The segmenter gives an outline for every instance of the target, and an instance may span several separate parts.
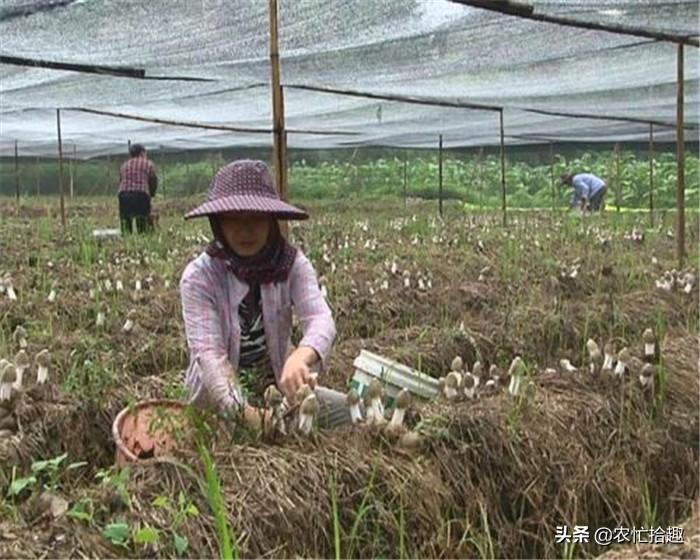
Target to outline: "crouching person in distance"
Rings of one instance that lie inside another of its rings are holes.
[[[583,173],[573,174],[568,172],[561,175],[561,185],[565,184],[571,186],[573,190],[571,204],[572,209],[588,210],[593,211],[604,210],[605,206],[605,197],[607,190],[607,186],[604,180],[591,173]]]
[[[185,382],[190,392],[190,402],[201,407],[212,407],[222,413],[241,412],[246,424],[259,427],[261,418],[259,404],[266,388],[273,383],[291,403],[297,390],[304,384],[313,386],[320,406],[318,421],[321,427],[333,427],[351,422],[343,394],[317,385],[314,370],[323,371],[326,367],[336,334],[333,317],[319,287],[315,270],[305,255],[287,242],[281,233],[278,220],[305,219],[309,216],[303,211],[280,200],[274,188],[268,167],[263,161],[241,160],[227,164],[216,173],[209,190],[207,201],[187,214],[186,218],[208,216],[214,239],[204,252],[186,266],[180,284],[183,314],[190,359]],[[302,326],[303,336],[296,349],[291,344],[293,312]]]

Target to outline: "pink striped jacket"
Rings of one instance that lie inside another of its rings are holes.
[[[214,406],[222,411],[241,404],[240,394],[231,379],[238,366],[240,344],[239,305],[249,290],[248,285],[231,273],[224,261],[203,253],[187,265],[180,282],[182,308],[190,359],[185,382],[190,391],[190,402],[203,406]],[[321,293],[314,268],[302,251],[298,251],[287,281],[261,285],[261,296],[264,327],[269,358],[276,378],[278,381],[291,343],[292,317],[293,310],[302,327],[303,337],[298,346],[312,347],[321,358],[320,369],[325,370],[336,334],[335,326],[330,309]]]

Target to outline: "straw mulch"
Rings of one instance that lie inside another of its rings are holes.
[[[600,527],[641,526],[644,522],[644,493],[656,504],[662,525],[682,524],[698,494],[698,350],[696,337],[670,332],[664,343],[669,384],[664,408],[658,410],[632,379],[624,384],[607,380],[592,382],[589,377],[535,374],[520,402],[503,392],[474,402],[453,403],[437,402],[418,407],[410,423],[427,438],[422,452],[401,452],[382,434],[353,430],[319,434],[312,440],[291,437],[281,443],[218,444],[213,454],[229,520],[242,556],[290,557],[295,556],[334,557],[333,502],[337,504],[341,554],[361,557],[398,556],[403,548],[407,556],[442,557],[493,555],[503,557],[561,557],[565,551],[553,541],[557,525]],[[154,498],[167,495],[175,502],[180,493],[195,503],[201,515],[185,519],[177,530],[189,540],[189,556],[210,557],[219,554],[215,523],[206,493],[201,462],[194,453],[172,462],[134,466],[128,485],[132,503],[127,508],[106,486],[77,486],[69,500],[92,499],[96,527],[124,519],[133,527],[149,525],[162,531],[159,544],[125,549],[111,547],[98,530],[65,518],[46,524],[12,528],[15,539],[0,540],[0,556],[81,555],[91,556],[174,556],[169,530],[175,514],[153,505]],[[66,448],[76,446],[77,458],[90,451],[80,447],[91,438],[58,438],[61,416],[65,433],[77,433],[95,421],[94,410],[84,416],[56,413],[51,430],[38,431],[27,455],[47,457],[59,451],[39,452],[41,445],[51,448],[51,437]],[[590,542],[576,554],[593,555],[605,552]]]

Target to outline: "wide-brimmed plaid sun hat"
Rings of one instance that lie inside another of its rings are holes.
[[[185,219],[227,213],[257,213],[271,215],[279,219],[293,219],[302,220],[309,217],[305,211],[284,202],[280,199],[273,185],[271,175],[267,165],[263,161],[255,160],[239,160],[230,163],[220,169],[216,174],[209,188],[207,201],[185,215]]]

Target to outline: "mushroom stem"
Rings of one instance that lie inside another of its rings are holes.
[[[392,429],[400,429],[403,425],[404,418],[405,414],[405,409],[403,408],[395,407],[391,419],[388,426]]]
[[[47,381],[48,377],[48,367],[40,365],[39,364],[37,371],[37,383],[39,384],[43,384]]]
[[[8,284],[6,288],[6,290],[8,297],[11,301],[16,301],[17,297],[13,287],[12,284]]]
[[[18,366],[15,368],[16,374],[16,379],[13,385],[11,386],[16,390],[21,390],[22,386],[23,376],[26,367],[22,366]]]
[[[303,434],[307,435],[310,433],[313,426],[313,415],[309,414],[301,413],[299,415],[299,429]]]
[[[353,424],[361,422],[363,421],[361,410],[360,409],[359,402],[349,406],[349,410],[351,418]]]
[[[380,424],[385,421],[384,416],[384,409],[383,404],[380,397],[376,397],[371,399],[369,405],[367,409],[367,420],[369,424]]]

